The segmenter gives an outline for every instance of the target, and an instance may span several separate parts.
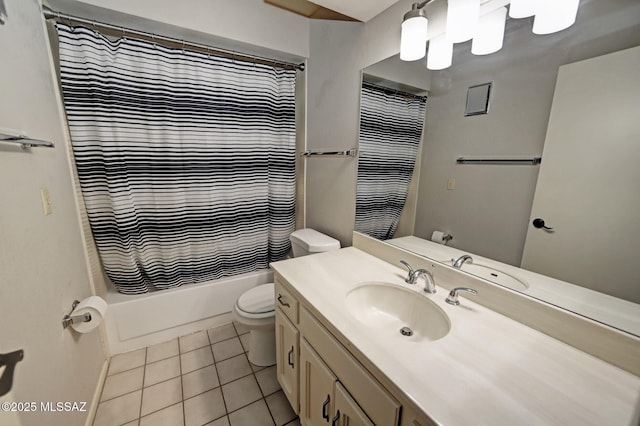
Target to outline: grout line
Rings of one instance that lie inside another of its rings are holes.
[[[266,396],[263,391],[258,380],[256,375],[256,371],[255,371],[251,368],[252,374],[257,384],[259,391],[262,396],[262,399],[267,408],[269,414],[274,425],[277,425],[275,418],[267,401],[266,400]],[[244,352],[244,354],[251,367],[251,362],[248,360],[248,356],[247,352]],[[269,367],[265,367],[265,369],[267,368]],[[260,370],[258,371],[262,371],[264,370]]]
[[[145,352],[145,362],[143,366],[142,386],[140,400],[140,404],[138,420],[138,425],[140,422],[142,409],[144,392],[144,388],[146,372],[147,349],[146,347],[144,348]]]
[[[183,415],[182,420],[182,425],[186,425],[186,412],[184,400],[184,386],[182,378],[183,378],[182,363],[182,355],[181,357],[179,338],[178,339],[178,358],[179,362],[180,378],[180,390],[181,394],[182,412]]]
[[[214,368],[216,372],[216,375],[218,380],[220,391],[223,401],[225,411],[225,415],[228,416],[227,402],[226,401],[222,387],[223,386],[221,383],[220,376],[218,372],[218,369],[216,365],[216,361],[215,356],[213,352],[211,341],[208,331],[207,332],[207,340],[208,338],[210,344],[209,347],[211,351],[212,355]],[[234,337],[237,337],[237,333],[236,331],[236,336]],[[235,326],[234,329],[235,331]]]
[[[122,396],[127,395],[131,393],[136,392],[145,388],[152,387],[166,382],[175,379],[176,377],[180,377],[182,376],[181,372],[179,375],[171,377],[166,379],[152,384],[148,386],[145,386],[145,378],[146,366],[143,371],[143,381],[142,386],[140,389],[136,389],[132,391],[121,394],[100,402],[100,403],[113,400],[113,399],[118,398]],[[144,366],[139,366],[141,367],[135,367],[137,368],[141,368]],[[207,368],[205,367],[207,366],[203,367],[201,368]],[[132,370],[127,370],[130,371]],[[193,370],[196,371],[198,370]]]
[[[179,338],[173,338],[175,339],[167,340],[168,341],[158,343],[147,347],[147,354],[149,348],[157,346],[166,344],[174,341],[175,340],[178,347],[178,351],[177,355],[180,355]],[[172,357],[176,355],[170,355],[168,356],[164,356],[166,357],[159,359],[155,359],[157,360],[150,362],[152,363],[161,361]]]
[[[163,410],[174,406],[179,404],[183,403],[183,401],[179,401],[179,402],[174,403],[156,410],[148,413],[138,419],[138,421],[139,423],[141,419],[145,417],[147,417],[153,414]],[[184,408],[183,410],[183,417],[184,415]],[[130,422],[125,423],[126,424]],[[184,418],[183,421],[184,423]]]

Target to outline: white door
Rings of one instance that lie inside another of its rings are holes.
[[[640,46],[630,49],[560,67],[550,117],[522,261],[523,268],[581,285],[605,293],[640,303]],[[543,219],[552,232],[532,226],[532,221],[537,218]]]

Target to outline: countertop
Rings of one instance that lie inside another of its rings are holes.
[[[448,292],[441,288],[434,296],[422,293],[422,284],[411,286],[404,283],[405,271],[353,247],[340,250],[276,262],[271,265],[320,315],[361,353],[420,410],[440,425],[608,425],[632,425],[640,399],[640,378],[590,355],[473,302],[472,297],[462,294],[460,307],[444,303]],[[447,314],[451,323],[451,330],[444,338],[430,342],[415,342],[396,333],[382,336],[380,332],[354,319],[346,307],[346,294],[362,282],[388,282],[419,293],[419,297],[427,297]]]

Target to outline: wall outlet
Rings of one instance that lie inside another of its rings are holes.
[[[48,189],[46,188],[41,188],[40,193],[42,205],[43,213],[44,216],[48,216],[48,215],[52,214],[52,209],[51,202]]]
[[[447,184],[447,190],[454,190],[455,188],[455,179],[453,178],[449,178]]]

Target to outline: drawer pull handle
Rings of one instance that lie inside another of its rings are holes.
[[[322,418],[326,420],[328,424],[329,421],[328,406],[330,402],[330,395],[327,395],[327,399],[325,401],[322,406]]]
[[[280,304],[287,307],[290,307],[290,304],[282,300],[283,296],[280,294],[279,294],[277,299]]]
[[[294,351],[294,347],[292,346],[290,351],[288,353],[288,363],[293,369],[294,367],[294,363],[292,359],[292,356]]]
[[[340,415],[340,410],[337,410],[337,412],[335,416],[332,420],[332,426],[337,426],[338,422],[339,419],[341,414]]]

